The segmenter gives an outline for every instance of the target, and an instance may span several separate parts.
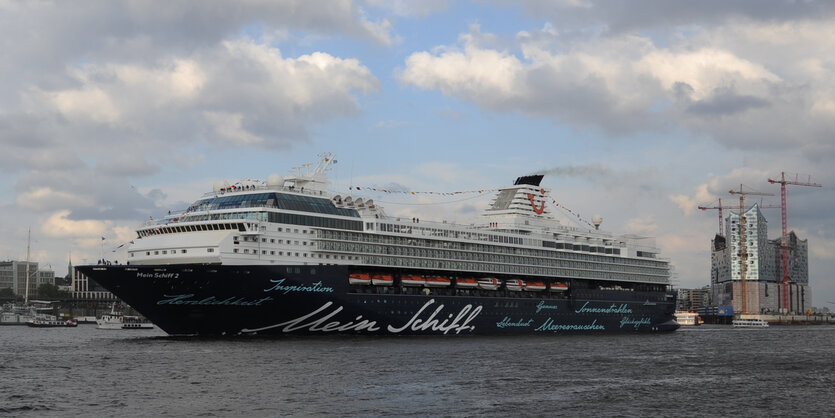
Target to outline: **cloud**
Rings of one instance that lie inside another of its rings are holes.
[[[579,37],[569,32],[558,32],[549,23],[540,30],[519,32],[514,41],[484,42],[490,38],[475,25],[469,33],[460,36],[458,45],[439,46],[430,51],[418,51],[407,57],[399,78],[402,82],[421,89],[434,90],[492,112],[506,113],[519,112],[581,129],[593,128],[616,138],[626,138],[638,133],[669,133],[682,129],[709,138],[730,149],[765,148],[771,150],[797,150],[812,158],[835,157],[835,150],[827,133],[835,130],[835,81],[828,76],[835,65],[817,45],[811,53],[803,42],[828,37],[830,25],[824,22],[802,24],[796,34],[778,25],[755,25],[749,21],[733,21],[726,27],[703,27],[692,37],[676,28],[670,29],[670,39],[627,33]],[[762,38],[755,38],[769,27],[776,34]],[[824,45],[835,48],[835,41],[822,41]],[[803,49],[804,53],[797,54],[793,49]]]
[[[760,23],[827,19],[835,14],[835,5],[828,2],[799,2],[791,0],[783,0],[764,2],[757,0],[747,0],[730,2],[719,0],[698,1],[678,0],[659,1],[655,0],[635,0],[628,2],[613,0],[567,0],[543,2],[535,0],[512,1],[521,5],[530,15],[540,19],[547,19],[559,26],[571,29],[602,26],[608,33],[617,34],[641,30],[684,26],[693,27],[722,25],[741,20]]]
[[[105,221],[86,219],[88,220],[74,220],[67,218],[70,214],[70,210],[61,210],[48,217],[40,229],[43,235],[54,238],[81,238],[100,237],[105,235],[111,224]]]

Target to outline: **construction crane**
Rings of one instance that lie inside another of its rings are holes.
[[[719,223],[719,235],[724,235],[723,216],[723,212],[722,201],[720,197],[718,200],[718,206],[707,207],[703,206],[698,206],[698,209],[703,210],[718,209]]]
[[[724,235],[723,212],[722,199],[719,197],[717,206],[697,206],[698,209],[703,210],[711,210],[718,209],[719,223],[719,235],[725,236]],[[774,205],[764,205],[761,200],[760,208],[779,208],[782,206]]]
[[[799,181],[797,173],[794,180],[786,180],[785,172],[781,172],[781,180],[767,179],[770,184],[780,183],[781,187],[782,228],[782,238],[781,242],[783,279],[783,307],[787,314],[790,309],[788,263],[788,249],[787,226],[786,188],[786,184],[815,187],[823,187],[819,184],[811,182],[811,176],[809,176],[808,181],[804,182]]]
[[[746,228],[744,197],[746,195],[773,196],[773,194],[764,193],[752,191],[743,191],[743,186],[741,183],[738,191],[732,189],[728,192],[733,195],[737,193],[740,197],[739,206],[739,224],[740,246],[740,273],[742,304],[742,314],[747,313],[746,272],[747,274],[747,261],[748,257],[746,245],[746,238],[745,234]]]

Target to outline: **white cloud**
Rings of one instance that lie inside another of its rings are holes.
[[[92,207],[93,203],[88,196],[70,191],[53,190],[51,187],[45,186],[33,189],[19,194],[17,198],[17,204],[22,208],[33,210],[39,210],[45,207]]]
[[[69,220],[70,210],[62,210],[54,213],[46,219],[40,230],[43,235],[54,238],[99,238],[105,235],[111,225],[111,222],[96,220]]]
[[[728,147],[739,148],[758,146],[773,149],[795,149],[820,157],[820,152],[832,152],[828,132],[835,130],[833,91],[835,83],[827,71],[835,68],[835,60],[827,58],[784,60],[793,53],[770,55],[774,52],[767,40],[755,45],[753,23],[741,21],[727,27],[706,28],[695,36],[675,38],[671,44],[662,44],[653,38],[629,33],[581,38],[557,32],[548,24],[541,31],[520,31],[515,45],[503,50],[473,40],[487,37],[476,29],[460,37],[460,47],[446,46],[410,54],[400,75],[402,82],[424,89],[431,89],[495,112],[519,112],[545,117],[580,128],[593,126],[613,136],[626,136],[638,132],[668,132],[684,128],[698,135],[706,135]],[[805,26],[798,34],[781,30],[778,49],[802,48],[801,43],[814,35],[826,37],[828,25]],[[816,57],[829,56],[821,51]]]

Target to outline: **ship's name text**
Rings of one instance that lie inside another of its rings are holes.
[[[179,273],[163,273],[157,272],[153,273],[137,272],[137,277],[145,279],[176,279],[179,277]]]
[[[615,314],[632,314],[632,309],[626,304],[622,304],[618,305],[612,304],[607,307],[599,307],[589,306],[588,300],[583,306],[575,311],[575,313],[592,313]]]
[[[286,279],[282,278],[277,280],[270,280],[273,286],[264,290],[264,292],[270,292],[272,291],[283,292],[283,294],[287,294],[291,292],[327,293],[331,293],[335,291],[332,287],[323,286],[321,281],[313,283],[309,285],[285,285],[284,283]]]
[[[214,305],[237,306],[260,306],[265,302],[273,300],[273,298],[268,296],[260,299],[249,299],[241,297],[232,296],[225,299],[220,299],[214,296],[206,297],[202,299],[194,299],[195,294],[189,294],[169,295],[165,294],[165,299],[157,300],[156,305]]]

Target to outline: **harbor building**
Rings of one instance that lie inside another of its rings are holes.
[[[767,221],[757,203],[743,213],[745,222],[741,225],[739,212],[732,212],[726,219],[725,235],[716,235],[711,242],[711,272],[710,296],[713,306],[732,306],[735,313],[756,313],[760,314],[781,313],[783,296],[782,250],[780,238],[769,240],[767,236]],[[789,287],[790,305],[787,313],[803,313],[811,307],[811,296],[808,277],[808,241],[799,239],[793,231],[788,234],[789,266]],[[745,309],[743,309],[743,274],[745,275],[744,296]],[[745,260],[744,271],[742,261]]]
[[[710,286],[706,286],[698,289],[677,289],[677,305],[676,309],[679,311],[686,311],[691,312],[700,311],[709,306]]]
[[[110,301],[115,301],[117,298],[110,292],[105,289],[95,281],[90,279],[75,268],[70,263],[69,270],[71,273],[71,291],[74,299],[81,300]]]
[[[38,262],[12,261],[0,261],[0,289],[10,288],[15,295],[22,297],[26,294],[26,285],[27,265],[28,263],[29,281],[29,298],[37,297],[37,290],[40,285],[45,284],[55,284],[55,273],[50,269],[40,269]]]

